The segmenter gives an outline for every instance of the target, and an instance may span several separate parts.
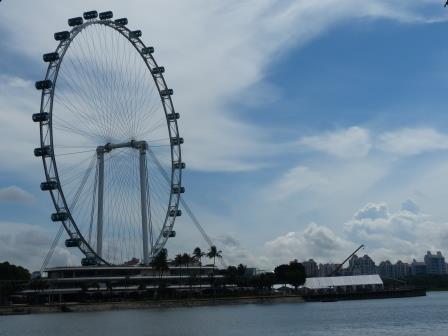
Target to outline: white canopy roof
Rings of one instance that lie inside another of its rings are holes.
[[[346,286],[367,285],[383,285],[383,282],[378,274],[373,275],[367,275],[347,276],[325,277],[321,277],[307,278],[305,283],[303,287],[311,289],[322,289],[332,287]]]

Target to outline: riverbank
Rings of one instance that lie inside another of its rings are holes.
[[[295,303],[303,303],[304,301],[301,295],[282,295],[280,296],[265,296],[229,298],[209,298],[201,299],[197,298],[191,299],[167,300],[128,301],[112,302],[84,303],[49,304],[43,305],[24,305],[0,306],[0,315],[11,315],[34,314],[50,313],[71,312],[87,312],[130,309],[168,308],[207,306],[228,305],[257,304]]]

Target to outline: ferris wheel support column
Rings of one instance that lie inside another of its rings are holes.
[[[98,176],[98,201],[97,224],[97,251],[98,256],[102,257],[102,253],[103,231],[103,204],[104,182],[104,151],[102,147],[97,150],[98,156],[99,169]]]
[[[148,219],[147,214],[148,216],[147,207],[147,178],[146,155],[146,151],[147,147],[146,143],[142,143],[139,148],[140,156],[139,154],[140,160],[140,180],[141,202],[142,229],[143,247],[143,262],[145,265],[149,264],[148,236]]]

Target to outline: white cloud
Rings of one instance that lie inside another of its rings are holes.
[[[431,216],[406,209],[402,209],[394,212],[390,212],[385,204],[380,204],[371,204],[366,207],[372,209],[381,209],[381,215],[375,215],[362,217],[356,216],[345,224],[345,232],[350,240],[365,244],[370,254],[374,256],[378,262],[385,259],[410,261],[413,258],[421,259],[426,250],[443,250],[448,241],[448,224],[432,220]],[[413,210],[419,207],[413,202]],[[409,206],[410,202],[405,202],[404,207]]]
[[[265,243],[265,251],[270,260],[272,266],[292,260],[297,259],[301,261],[313,258],[318,261],[331,261],[336,262],[352,247],[352,243],[340,237],[333,231],[330,228],[311,223],[302,231],[294,232],[290,232]]]
[[[50,244],[54,236],[54,232],[50,232],[37,225],[9,222],[0,222],[0,261],[7,261],[27,268],[31,271],[39,270],[43,263],[44,258],[49,250]],[[64,265],[70,265],[79,264],[79,258],[74,255],[60,244],[55,250],[49,266]]]
[[[35,197],[33,195],[26,191],[16,186],[11,186],[0,189],[0,203],[4,202],[23,203],[27,204],[32,203],[35,201]]]
[[[388,211],[386,204],[382,203],[379,204],[369,203],[366,206],[356,212],[354,216],[355,219],[360,220],[366,219],[367,220],[374,220],[383,218],[387,218],[389,216]]]
[[[294,259],[301,261],[312,258],[318,262],[340,262],[361,244],[365,244],[365,253],[369,254],[377,264],[386,259],[393,261],[401,260],[409,262],[414,258],[421,260],[427,250],[448,252],[444,250],[448,242],[448,224],[434,221],[427,214],[415,213],[406,210],[390,211],[385,203],[370,203],[355,213],[354,217],[344,224],[345,229],[343,233],[339,235],[333,230],[326,226],[311,223],[303,231],[293,231],[275,238],[265,243],[263,250],[267,259],[267,263],[272,267],[280,263],[284,263]]]
[[[167,69],[166,79],[175,90],[175,105],[181,114],[181,132],[185,139],[185,158],[191,168],[199,170],[228,171],[253,170],[261,167],[270,141],[259,127],[244,122],[227,106],[228,101],[245,100],[245,92],[249,92],[247,104],[253,104],[253,99],[265,91],[266,85],[260,84],[269,66],[291,47],[301,45],[337,24],[346,20],[361,18],[385,18],[406,22],[430,22],[438,17],[432,13],[428,18],[419,14],[420,5],[403,1],[392,2],[381,0],[363,2],[348,0],[297,1],[288,3],[276,1],[230,1],[160,2],[136,1],[118,1],[109,1],[105,9],[103,1],[89,1],[89,8],[101,10],[112,9],[116,16],[128,16],[130,21],[129,27],[143,29],[143,40],[156,46],[156,57]],[[5,2],[0,13],[0,24],[7,38],[6,43],[17,52],[26,54],[36,60],[40,60],[40,55],[56,47],[51,35],[56,31],[66,29],[66,19],[81,14],[85,9],[85,2],[61,3],[48,0],[37,3]],[[341,138],[336,138],[341,142],[329,149],[330,153],[338,155],[362,155],[370,148],[361,129],[351,129],[347,135],[362,143],[353,148]],[[18,111],[2,107],[0,114],[8,117],[11,131],[21,132],[20,125],[29,125],[29,120],[21,120]],[[17,143],[8,151],[27,156],[21,141],[31,149],[37,142],[28,133]],[[39,101],[35,94],[22,92],[20,97],[29,100],[33,103],[22,111],[28,114],[37,108]],[[318,139],[306,139],[310,145],[319,147]],[[24,6],[34,15],[23,16]],[[1,140],[9,139],[9,135],[2,135]],[[26,85],[17,81],[10,85]]]
[[[354,126],[349,128],[332,132],[327,132],[323,134],[311,136],[306,136],[299,140],[299,145],[318,151],[342,158],[356,158],[365,157],[369,152],[372,146],[369,131],[359,127]]]
[[[276,182],[273,187],[267,188],[271,199],[276,200],[280,200],[301,192],[314,192],[323,188],[328,185],[328,181],[318,173],[305,166],[298,166],[285,173],[285,175]]]
[[[380,135],[378,146],[383,151],[399,155],[416,155],[425,152],[440,150],[448,150],[448,136],[430,128],[405,128],[400,130],[385,133]]]

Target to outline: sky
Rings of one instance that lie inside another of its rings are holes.
[[[59,227],[48,219],[53,208],[48,195],[40,191],[39,184],[43,178],[42,163],[31,154],[39,141],[38,127],[31,120],[31,114],[39,110],[40,95],[34,88],[34,82],[43,78],[46,69],[40,55],[55,49],[54,32],[66,29],[66,20],[88,10],[112,10],[116,17],[127,17],[131,28],[142,30],[144,42],[155,47],[157,60],[167,68],[165,79],[175,91],[173,98],[176,109],[181,114],[180,131],[184,139],[183,157],[187,164],[183,179],[186,189],[184,197],[211,238],[222,251],[227,264],[241,263],[265,269],[293,259],[304,260],[312,258],[319,262],[340,262],[360,244],[366,245],[364,251],[377,261],[422,259],[427,250],[448,252],[448,214],[445,202],[448,197],[448,117],[444,110],[448,81],[446,73],[448,13],[440,0],[396,0],[198,1],[43,1],[5,0],[0,3],[0,142],[0,258],[38,270]],[[176,221],[177,237],[168,243],[170,253],[208,247],[186,215]],[[61,245],[55,251],[50,265],[79,264],[79,256]]]

